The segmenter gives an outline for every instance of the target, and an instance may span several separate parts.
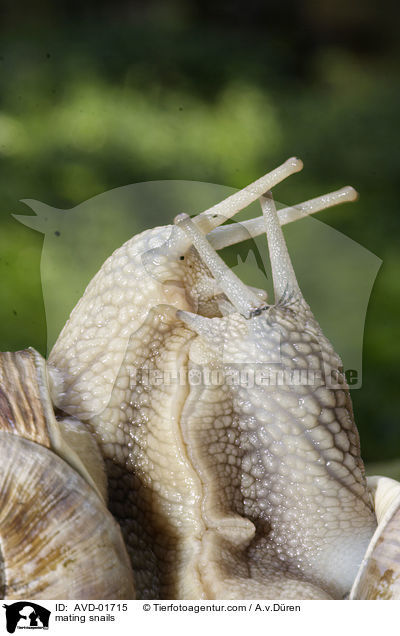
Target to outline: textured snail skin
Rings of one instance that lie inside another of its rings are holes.
[[[203,505],[210,527],[215,529],[214,544],[220,543],[217,528],[228,521],[235,527],[243,549],[240,555],[230,546],[232,554],[229,568],[220,563],[220,577],[209,577],[216,595],[255,596],[263,592],[268,598],[293,596],[313,594],[305,583],[293,591],[293,578],[311,582],[335,598],[344,597],[350,588],[376,525],[360,460],[358,435],[354,424],[347,386],[334,390],[326,388],[321,382],[320,386],[243,386],[235,383],[231,388],[232,402],[223,385],[216,387],[193,387],[185,405],[181,420],[187,446],[192,452],[192,461],[202,475],[205,494]],[[284,307],[276,307],[248,321],[236,313],[221,319],[211,319],[200,327],[201,341],[194,341],[189,352],[193,366],[213,365],[222,369],[224,375],[233,377],[238,368],[250,378],[254,366],[247,362],[252,353],[251,347],[258,347],[258,358],[264,377],[274,374],[277,326],[280,334],[280,367],[287,371],[307,367],[322,372],[323,362],[336,370],[340,362],[329,343],[323,340],[311,317]],[[249,566],[251,585],[244,576],[233,576],[239,569],[236,562]],[[228,588],[222,575],[224,571],[230,574]],[[215,352],[223,349],[223,365]],[[204,418],[205,411],[213,417]],[[245,524],[243,518],[252,522]]]
[[[178,225],[151,229],[128,241],[109,258],[87,288],[60,335],[49,358],[50,367],[62,374],[63,384],[54,394],[58,408],[85,421],[97,440],[106,463],[109,489],[109,508],[121,526],[134,571],[138,598],[342,598],[347,594],[376,525],[365,478],[348,389],[339,371],[342,362],[322,333],[305,301],[278,298],[276,305],[263,312],[256,309],[266,302],[237,282],[223,268],[217,276],[199,245]],[[276,360],[278,332],[282,369],[335,370],[341,387],[329,389],[324,386],[245,386],[222,383],[194,386],[187,381],[187,371],[224,371],[260,364],[265,373]],[[234,305],[242,292],[256,311],[245,316]]]
[[[207,275],[199,260],[196,267],[186,265],[195,259],[188,254],[183,262],[166,248],[171,233],[182,232],[172,226],[166,228],[156,228],[133,238],[114,253],[91,282],[60,335],[49,358],[50,364],[63,372],[66,381],[57,403],[59,408],[89,423],[101,448],[109,479],[109,507],[121,526],[134,569],[137,592],[145,598],[172,597],[204,598],[200,582],[195,586],[196,575],[189,569],[189,591],[179,575],[181,561],[187,567],[181,552],[192,554],[194,546],[200,542],[203,526],[201,522],[201,483],[187,456],[180,429],[179,418],[188,390],[187,384],[174,383],[152,387],[131,376],[132,371],[146,366],[162,372],[171,366],[178,371],[184,370],[188,355],[188,344],[195,334],[176,319],[176,309],[195,309],[194,303],[186,298],[184,282],[189,275],[191,297],[195,296],[194,270],[202,292]],[[165,251],[165,257],[157,253],[143,265],[143,255],[158,247]],[[175,281],[165,286],[162,280]],[[198,510],[192,509],[194,500]]]

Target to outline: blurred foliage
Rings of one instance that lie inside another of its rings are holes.
[[[400,89],[397,81],[398,59],[397,31],[399,8],[395,2],[387,2],[385,10],[376,0],[306,2],[221,1],[107,2],[61,3],[2,2],[0,53],[0,289],[1,350],[22,348],[31,345],[44,353],[46,333],[39,267],[43,236],[17,223],[10,213],[27,214],[27,208],[18,200],[29,197],[66,209],[110,188],[145,180],[180,179],[214,182],[239,188],[292,155],[302,156],[306,171],[276,189],[278,199],[289,204],[350,183],[361,192],[360,202],[321,213],[319,217],[381,257],[384,262],[375,285],[366,322],[363,389],[352,392],[364,457],[370,462],[400,457],[400,429],[398,421],[399,307],[399,218],[396,187],[398,168]],[[338,277],[344,275],[338,254]],[[346,320],[338,306],[337,320]]]

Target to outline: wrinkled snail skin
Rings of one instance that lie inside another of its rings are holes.
[[[53,395],[58,407],[85,421],[102,411],[109,402],[115,379],[122,363],[130,337],[144,322],[150,309],[161,304],[173,305],[174,308],[221,316],[214,299],[218,292],[216,282],[191,247],[191,242],[177,226],[169,225],[147,230],[129,240],[109,257],[91,281],[60,334],[49,356],[50,368],[60,371],[64,380]],[[197,224],[205,231],[209,231],[213,241],[222,248],[260,234],[260,225],[247,227],[246,223],[227,228],[227,232],[218,226],[255,200],[271,187],[301,168],[301,162],[291,159],[264,178],[258,188],[247,188],[196,217]],[[293,208],[281,210],[282,223],[292,222],[307,215],[343,202],[354,200],[357,196],[353,188],[347,187],[339,191],[327,194]]]
[[[194,310],[192,300],[194,291],[185,284],[190,266],[182,259],[191,248],[191,243],[180,229],[172,225],[147,230],[129,240],[112,254],[91,281],[60,334],[49,356],[49,364],[63,373],[64,384],[55,398],[57,406],[82,420],[86,420],[101,412],[108,403],[114,382],[121,365],[130,337],[144,322],[149,311],[157,305],[166,304],[179,309]],[[199,225],[207,226],[207,230],[214,229],[239,210],[254,201],[268,189],[299,169],[298,165],[289,160],[257,182],[260,186],[246,189],[228,198],[224,204],[215,206],[209,211],[212,218],[205,212],[197,217]],[[198,269],[204,271],[201,261],[197,258]]]
[[[301,163],[292,159],[242,191],[191,221],[182,214],[174,225],[147,230],[126,243],[109,258],[87,288],[62,331],[49,357],[49,374],[56,379],[52,395],[58,409],[83,421],[96,439],[105,462],[108,482],[108,506],[120,524],[133,569],[138,598],[344,598],[349,592],[377,524],[365,478],[348,388],[339,370],[342,363],[315,320],[298,287],[271,199],[264,201],[264,229],[267,233],[274,280],[275,304],[266,306],[266,293],[243,285],[218,257],[214,249],[244,240],[243,229],[217,227],[281,180],[301,168]],[[282,371],[307,370],[320,379],[314,384],[247,386],[226,381],[227,373],[259,367],[267,373],[278,365]],[[279,217],[282,224],[341,201],[354,199],[354,190],[347,188],[301,206],[298,216],[289,211]],[[223,382],[190,384],[188,372],[222,372]],[[260,234],[260,220],[245,226],[250,235]],[[334,371],[339,385],[331,388],[324,381]]]
[[[74,439],[71,434],[67,442],[62,437],[63,423],[56,421],[51,403],[45,360],[31,348],[25,351],[0,354],[0,593],[2,599],[91,599],[134,598],[133,577],[120,529],[105,505],[101,491],[104,478],[101,473],[102,460],[95,448],[96,442],[83,428],[79,440],[85,439],[85,445],[89,453],[88,470],[73,447]],[[99,466],[92,471],[90,458]],[[75,435],[79,424],[74,422]]]
[[[197,572],[196,563],[204,527],[201,514],[202,493],[200,480],[190,462],[180,428],[180,415],[188,393],[187,384],[178,381],[164,382],[167,373],[173,378],[184,372],[188,357],[188,345],[195,335],[176,318],[175,311],[171,306],[160,306],[151,310],[144,324],[132,335],[108,405],[104,412],[90,420],[90,425],[100,442],[109,478],[109,493],[110,509],[120,524],[131,559],[138,595],[143,598],[204,598],[205,594]],[[161,381],[149,382],[147,372],[160,375]]]
[[[253,580],[259,593],[287,598],[293,593],[293,580],[299,581],[298,597],[313,598],[307,584],[312,582],[334,598],[342,598],[348,593],[376,525],[362,465],[357,431],[354,423],[349,393],[344,377],[340,377],[341,361],[322,332],[300,292],[292,269],[275,210],[267,205],[266,226],[277,303],[252,313],[252,298],[247,308],[242,302],[246,292],[238,280],[236,292],[228,279],[225,292],[232,301],[230,313],[222,318],[210,319],[180,311],[178,316],[199,335],[190,348],[190,362],[200,368],[211,365],[222,372],[222,377],[233,378],[239,372],[250,377],[258,367],[266,377],[276,374],[277,364],[281,374],[312,372],[316,377],[299,384],[286,380],[281,383],[245,386],[239,382],[233,383],[227,393],[224,381],[219,387],[198,385],[187,400],[182,418],[182,428],[186,431],[188,448],[192,449],[193,463],[201,469],[208,494],[202,504],[216,533],[226,517],[241,536],[243,548],[241,559],[250,569],[250,582],[233,577],[239,557],[236,540],[231,547],[230,580],[226,594],[232,594],[236,582],[238,598],[247,589],[250,595]],[[206,256],[208,266],[217,279],[222,265],[209,248],[207,242],[192,226],[191,235],[200,255]],[[324,378],[339,376],[339,388],[329,389]],[[205,421],[205,404],[214,418]],[[278,584],[265,583],[276,577]],[[242,517],[253,524],[244,525]],[[223,586],[219,583],[217,588],[219,595]]]

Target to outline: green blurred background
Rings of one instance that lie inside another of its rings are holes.
[[[361,193],[360,202],[321,213],[319,218],[376,253],[383,261],[371,298],[365,327],[363,388],[352,393],[364,457],[371,470],[400,476],[399,376],[399,216],[396,187],[398,169],[400,89],[397,79],[399,66],[399,5],[393,0],[382,3],[377,0],[274,0],[222,1],[178,0],[106,3],[100,0],[85,2],[14,2],[1,2],[0,43],[0,350],[14,350],[31,345],[46,352],[46,327],[39,269],[43,235],[19,224],[10,213],[30,214],[20,198],[38,199],[58,208],[70,208],[103,191],[135,182],[165,179],[185,179],[242,187],[294,154],[304,159],[305,171],[275,189],[278,200],[291,204],[350,183]],[[346,320],[337,307],[337,320]]]

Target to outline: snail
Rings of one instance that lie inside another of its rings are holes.
[[[121,529],[132,568],[137,598],[269,598],[273,599],[400,598],[399,568],[396,532],[399,522],[400,484],[381,477],[366,481],[350,399],[340,359],[318,325],[297,284],[280,226],[326,207],[357,198],[350,186],[277,213],[269,190],[303,166],[299,159],[291,159],[243,190],[192,219],[178,214],[173,225],[151,229],[129,240],[108,259],[89,284],[52,349],[46,366],[46,405],[51,401],[58,417],[58,441],[49,447],[86,481],[99,500],[106,497],[101,467],[103,460],[107,477],[108,507]],[[274,304],[269,304],[266,292],[243,284],[218,256],[217,250],[266,232],[274,281]],[[237,225],[221,225],[255,200],[262,199],[263,216]],[[76,430],[101,452],[101,459],[92,450],[89,465],[76,438]],[[113,538],[111,552],[118,551],[127,570],[125,594],[133,594],[129,565]],[[66,583],[63,598],[69,597]]]

